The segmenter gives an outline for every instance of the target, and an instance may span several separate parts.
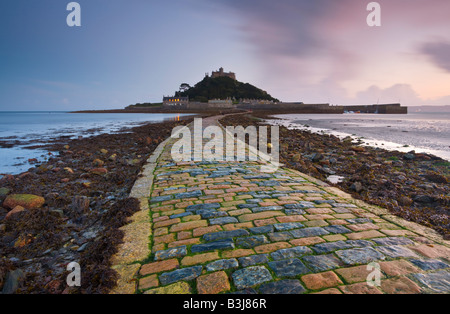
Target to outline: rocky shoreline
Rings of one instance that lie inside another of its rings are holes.
[[[116,284],[116,274],[111,268],[110,258],[115,254],[124,234],[118,229],[126,223],[126,219],[139,209],[138,200],[128,198],[129,193],[147,159],[160,143],[170,136],[173,128],[177,125],[186,125],[193,117],[180,121],[149,124],[133,128],[121,133],[107,134],[75,140],[59,139],[54,143],[36,148],[48,150],[50,157],[47,162],[35,165],[26,172],[16,175],[6,175],[0,179],[0,250],[2,254],[0,261],[0,293],[46,293],[106,293]],[[73,261],[81,265],[82,286],[70,288],[66,285],[67,265]]]
[[[350,138],[340,139],[332,135],[315,134],[309,131],[291,130],[280,126],[280,162],[291,168],[325,181],[332,175],[342,177],[344,181],[336,183],[330,183],[351,194],[356,198],[388,209],[394,214],[407,220],[415,222],[434,229],[446,239],[450,239],[450,188],[449,184],[450,176],[450,163],[438,157],[427,154],[405,153],[364,146]],[[261,125],[265,119],[273,119],[270,112],[256,112],[251,115],[239,115],[227,117],[221,120],[222,125],[240,125],[245,127],[251,125]]]

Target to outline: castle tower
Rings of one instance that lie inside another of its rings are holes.
[[[222,67],[218,70],[220,71],[214,71],[213,70],[211,78],[224,77],[228,77],[234,80],[236,80],[236,76],[235,73],[231,72],[224,72],[224,68]]]

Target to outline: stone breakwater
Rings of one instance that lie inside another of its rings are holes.
[[[145,176],[138,182],[142,211],[134,216],[129,225],[124,228],[126,241],[116,258],[116,267],[121,279],[113,293],[180,294],[255,293],[299,294],[314,293],[339,294],[356,293],[360,294],[403,293],[450,293],[450,244],[434,231],[392,215],[386,210],[366,204],[337,189],[297,171],[281,167],[273,174],[260,173],[260,162],[197,162],[173,163],[170,153],[174,139],[164,142],[149,162]],[[367,285],[367,279],[374,271],[367,264],[379,266],[380,285]],[[216,123],[216,117],[206,119],[209,124]]]

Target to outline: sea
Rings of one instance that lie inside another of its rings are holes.
[[[274,115],[274,117],[281,120],[269,120],[270,123],[285,126],[291,129],[300,129],[323,134],[331,134],[341,138],[351,137],[355,140],[361,139],[365,145],[404,152],[428,153],[450,161],[450,112],[418,112],[405,115],[363,114],[294,114]]]
[[[30,147],[48,144],[53,139],[57,137],[64,137],[68,139],[75,139],[81,137],[90,137],[104,133],[125,132],[131,128],[151,122],[160,122],[168,120],[174,121],[185,115],[179,114],[154,114],[132,113],[81,113],[37,111],[19,112],[8,111],[6,112],[0,112],[0,177],[5,174],[18,174],[26,171],[33,166],[27,161],[30,159],[37,159],[40,163],[49,158],[48,151],[40,149],[30,149]]]

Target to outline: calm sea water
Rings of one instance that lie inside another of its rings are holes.
[[[5,144],[13,144],[14,146],[10,148],[0,148],[0,174],[17,174],[27,170],[32,166],[28,163],[28,159],[35,158],[41,161],[48,157],[47,151],[26,148],[30,146],[45,144],[51,139],[60,136],[67,136],[71,138],[94,136],[103,133],[117,132],[117,131],[150,122],[160,122],[169,119],[174,119],[183,115],[173,114],[121,114],[117,113],[111,114],[106,113],[86,114],[76,114],[65,112],[0,112],[0,143]]]
[[[405,115],[350,114],[338,115],[327,114],[323,115],[306,114],[278,115],[274,117],[284,119],[280,121],[272,120],[274,123],[281,124],[290,128],[308,129],[314,132],[319,132],[337,135],[339,137],[351,136],[355,138],[362,138],[366,145],[381,147],[386,149],[407,152],[414,150],[418,152],[430,153],[450,161],[450,113],[445,112],[443,113],[412,113]]]

